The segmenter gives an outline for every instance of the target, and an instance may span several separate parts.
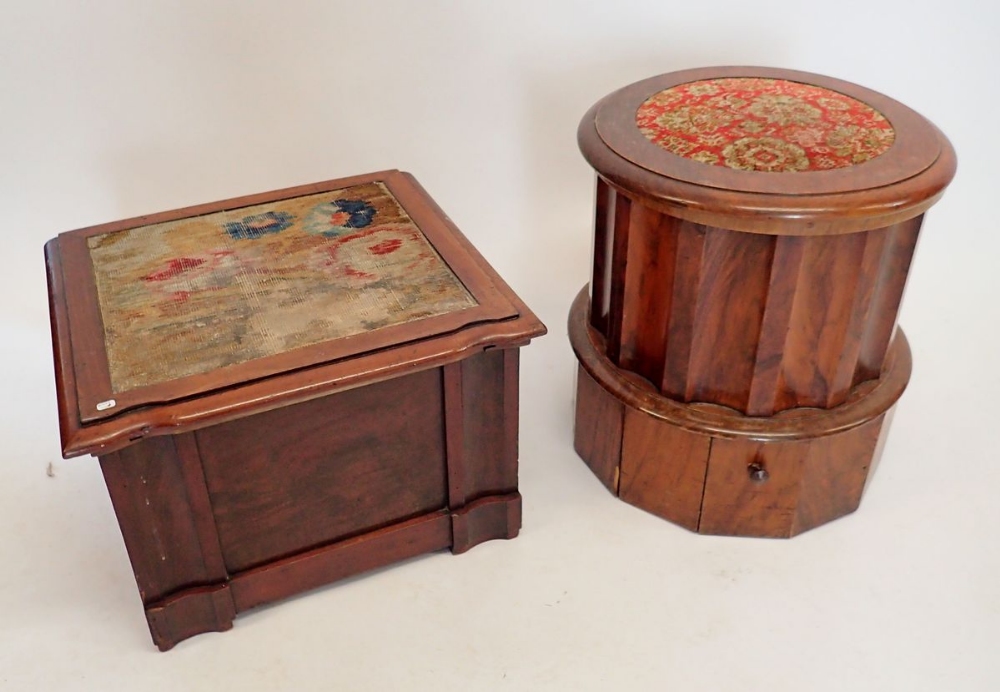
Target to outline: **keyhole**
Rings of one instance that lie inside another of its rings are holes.
[[[758,457],[753,460],[748,466],[748,473],[751,480],[758,483],[762,483],[768,480],[769,476],[768,471],[764,468],[763,461]]]

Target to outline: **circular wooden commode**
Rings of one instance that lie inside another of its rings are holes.
[[[665,74],[630,85],[600,100],[583,118],[578,134],[582,153],[597,172],[593,281],[578,296],[569,316],[570,339],[580,364],[577,389],[575,448],[602,482],[623,500],[702,534],[789,537],[856,510],[887,431],[889,415],[910,378],[910,350],[895,322],[925,210],[937,201],[956,172],[955,152],[945,137],[922,116],[884,95],[835,79],[796,71],[758,68],[707,68]]]

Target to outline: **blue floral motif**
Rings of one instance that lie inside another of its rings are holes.
[[[307,233],[332,238],[338,237],[370,225],[376,213],[375,207],[369,202],[362,200],[341,198],[314,207],[304,221],[303,228]]]
[[[277,233],[291,226],[294,218],[291,213],[280,211],[270,211],[259,214],[247,216],[238,221],[224,223],[225,230],[233,239],[240,240],[256,239],[264,235]]]

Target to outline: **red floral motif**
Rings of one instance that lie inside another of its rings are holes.
[[[374,254],[379,255],[384,255],[389,254],[397,250],[402,246],[403,242],[401,239],[393,238],[374,244],[376,245],[369,246],[369,250]]]
[[[422,264],[436,261],[436,257],[427,252],[426,244],[419,242],[418,230],[405,226],[387,225],[374,227],[337,239],[325,249],[329,259],[323,263],[343,276],[368,283],[386,278],[384,273],[391,268],[391,272],[418,270]],[[387,265],[385,258],[392,254],[391,265]]]
[[[350,266],[345,266],[342,270],[345,276],[361,279],[370,280],[374,279],[377,280],[377,276]]]
[[[233,251],[212,251],[196,257],[181,257],[168,259],[166,266],[142,277],[144,281],[149,282],[156,292],[164,294],[174,303],[184,303],[195,293],[220,290],[231,283],[240,266],[240,262]]]
[[[757,78],[722,78],[681,84],[653,95],[640,106],[636,114],[637,126],[648,139],[673,154],[704,163],[737,169],[770,172],[794,172],[840,168],[858,164],[884,154],[893,143],[895,134],[891,125],[883,115],[860,101],[825,88],[785,80]]]
[[[146,281],[164,281],[178,276],[187,270],[195,268],[203,264],[206,260],[198,258],[182,257],[171,259],[168,263],[166,268],[149,274],[142,278]]]

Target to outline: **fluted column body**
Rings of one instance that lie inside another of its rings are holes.
[[[663,394],[679,401],[721,404],[753,416],[767,416],[797,406],[829,408],[842,404],[855,385],[878,377],[892,336],[922,220],[922,214],[886,227],[840,235],[818,236],[765,235],[699,224],[662,213],[626,196],[598,177],[590,323],[607,338],[607,355],[617,366],[643,376]]]

